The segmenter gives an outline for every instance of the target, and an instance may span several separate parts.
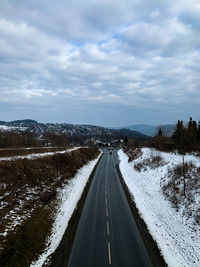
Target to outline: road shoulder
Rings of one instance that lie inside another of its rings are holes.
[[[140,217],[139,212],[134,201],[134,199],[125,183],[120,170],[119,168],[119,164],[116,164],[116,167],[119,178],[124,191],[131,210],[136,223],[142,239],[147,250],[150,258],[152,262],[153,266],[160,267],[162,267],[167,266],[158,248],[157,244],[154,240],[150,234],[146,225],[143,219]]]

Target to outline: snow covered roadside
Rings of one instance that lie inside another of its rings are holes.
[[[166,176],[168,168],[173,166],[182,162],[182,158],[181,156],[169,153],[160,153],[160,155],[165,160],[166,164],[155,169],[151,169],[148,166],[146,171],[142,170],[141,172],[136,171],[133,167],[134,164],[140,162],[145,159],[150,157],[152,153],[157,153],[147,148],[142,149],[143,153],[141,157],[132,162],[128,163],[128,157],[121,149],[118,153],[120,161],[120,169],[125,182],[133,196],[138,209],[148,228],[151,234],[156,241],[168,266],[173,267],[186,267],[190,266],[195,267],[200,266],[200,234],[199,227],[192,224],[192,222],[182,215],[181,212],[176,212],[174,208],[172,208],[171,204],[165,197],[162,192],[161,186],[162,184],[162,178]],[[189,161],[192,160],[195,165],[200,166],[200,161],[196,156],[185,156],[185,161]]]
[[[55,251],[59,244],[68,225],[68,223],[73,213],[82,194],[88,180],[92,172],[102,153],[94,160],[93,160],[79,170],[73,179],[70,180],[69,184],[64,187],[59,194],[60,205],[58,209],[56,219],[53,226],[51,235],[47,243],[47,248],[43,254],[39,258],[37,261],[31,264],[32,267],[41,267],[48,257],[51,254]]]
[[[50,156],[57,154],[61,154],[68,153],[72,151],[74,151],[79,149],[82,147],[74,147],[74,148],[62,150],[63,151],[49,152],[39,153],[35,153],[24,156],[20,156],[6,157],[2,157],[1,156],[0,161],[14,160],[21,159],[34,159],[43,157]]]

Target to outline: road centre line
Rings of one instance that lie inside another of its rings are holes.
[[[106,206],[106,215],[108,218],[108,208]]]
[[[111,266],[111,253],[110,246],[110,242],[108,242],[108,253],[109,263]]]
[[[109,224],[107,220],[107,235],[109,235]]]
[[[107,205],[107,196],[105,200],[106,202],[106,207]]]

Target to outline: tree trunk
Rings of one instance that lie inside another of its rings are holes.
[[[184,159],[184,155],[182,156],[183,160],[183,194],[185,198],[186,196],[186,188],[185,175],[185,166]]]

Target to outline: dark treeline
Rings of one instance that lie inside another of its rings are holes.
[[[158,129],[158,133],[153,139],[153,144],[155,147],[157,149],[166,151],[173,150],[177,149],[181,154],[188,152],[195,151],[200,151],[200,120],[198,123],[190,117],[189,123],[185,124],[180,120],[179,119],[176,125],[176,127],[172,136],[170,137],[165,136],[165,134],[160,127],[159,131]]]
[[[44,142],[46,141],[48,143],[53,146],[66,146],[68,144],[68,140],[66,135],[64,134],[59,133],[57,132],[52,131],[50,132],[46,132],[44,135]]]
[[[22,147],[32,147],[53,146],[66,146],[68,143],[66,135],[60,134],[56,132],[49,132],[45,134],[43,138],[40,138],[35,134],[29,131],[18,132],[8,131],[0,131],[0,148],[6,148],[17,147],[15,148]]]
[[[30,147],[39,146],[41,145],[39,141],[37,140],[35,135],[34,134],[27,131],[23,132],[2,131],[1,131],[0,132],[0,148],[15,147]]]

